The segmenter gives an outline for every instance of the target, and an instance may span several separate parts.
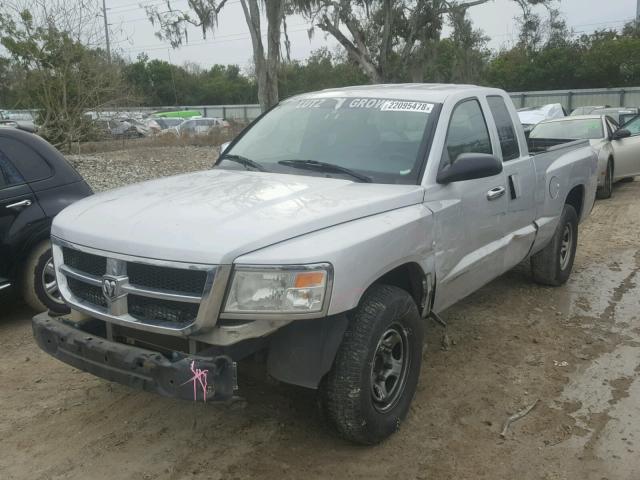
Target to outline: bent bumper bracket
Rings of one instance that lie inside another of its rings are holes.
[[[56,358],[81,370],[88,372],[105,379],[165,396],[197,401],[222,401],[230,399],[237,388],[237,375],[236,364],[226,355],[207,357],[176,352],[171,360],[157,352],[110,341],[83,331],[65,322],[59,318],[53,318],[45,313],[34,317],[32,323],[34,336],[41,349]]]

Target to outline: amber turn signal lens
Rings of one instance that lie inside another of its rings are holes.
[[[311,272],[301,272],[296,275],[294,286],[296,288],[306,288],[319,287],[324,285],[324,283],[326,272],[320,271],[313,271]]]

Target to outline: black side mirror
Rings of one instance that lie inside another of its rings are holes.
[[[445,184],[455,182],[475,179],[484,178],[496,175],[502,172],[503,168],[502,162],[494,156],[489,154],[475,153],[464,153],[459,155],[453,163],[442,168],[438,174],[436,181],[441,184]]]
[[[612,140],[617,140],[630,137],[631,133],[628,129],[622,128],[613,133],[612,136]]]

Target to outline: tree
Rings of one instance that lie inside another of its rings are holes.
[[[485,4],[490,0],[359,0],[354,2],[347,0],[317,0],[303,12],[314,22],[315,26],[335,38],[345,49],[353,60],[357,62],[372,82],[379,83],[392,80],[400,74],[409,77],[415,81],[421,81],[424,74],[424,65],[434,61],[435,49],[440,40],[444,17],[455,12],[460,15],[473,7]],[[522,5],[549,3],[554,0],[513,0]]]
[[[306,62],[295,61],[287,62],[282,65],[279,77],[279,92],[284,97],[311,91],[334,87],[339,87],[366,83],[367,79],[358,66],[344,55],[332,53],[326,47],[312,52]]]
[[[20,90],[23,98],[27,98],[31,106],[41,109],[39,121],[42,135],[58,146],[70,147],[71,143],[82,139],[89,130],[88,120],[85,116],[85,112],[99,109],[124,97],[118,66],[109,63],[103,50],[97,47],[99,26],[92,23],[96,12],[91,5],[81,1],[77,3],[54,0],[5,0],[0,6],[0,42],[9,54],[14,68],[19,71],[25,81]]]
[[[285,13],[285,0],[266,0],[262,3],[258,0],[240,0],[252,42],[255,73],[258,87],[258,100],[263,110],[267,109],[278,102],[278,76],[280,65],[281,30]],[[175,49],[188,39],[187,29],[189,25],[200,28],[205,39],[208,31],[213,33],[217,25],[219,13],[225,5],[228,0],[188,0],[188,11],[174,9],[168,0],[164,7],[152,6],[146,7],[147,16],[154,26],[159,28],[157,34],[159,38],[168,40]],[[262,12],[267,18],[267,47],[265,50],[260,21]]]
[[[151,60],[145,55],[140,55],[136,62],[123,66],[123,77],[137,95],[142,104],[149,106],[225,104],[242,103],[256,103],[256,93],[254,83],[240,73],[240,68],[236,65],[215,65],[207,70],[196,64],[190,63],[180,66],[173,65],[163,60]]]

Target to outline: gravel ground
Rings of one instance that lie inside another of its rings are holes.
[[[245,401],[205,405],[167,399],[99,379],[52,359],[35,346],[29,325],[32,312],[22,305],[0,297],[0,480],[221,479],[335,479],[492,480],[636,480],[640,478],[640,330],[640,181],[616,186],[613,199],[598,203],[588,221],[581,226],[578,252],[572,278],[563,288],[549,288],[533,284],[526,268],[515,268],[442,314],[448,325],[448,342],[443,342],[443,329],[432,323],[427,324],[427,347],[418,387],[410,412],[400,431],[380,446],[359,448],[337,439],[325,427],[315,407],[315,392],[241,377],[240,392]],[[207,167],[213,158],[206,149],[182,148],[92,155],[72,159],[97,190],[155,176]],[[512,424],[504,440],[499,436],[505,418],[540,400],[527,416]]]
[[[114,151],[99,153],[65,156],[88,182],[96,192],[110,189],[129,184],[151,179],[210,168],[217,157],[217,148],[213,147],[189,146],[163,146]]]

